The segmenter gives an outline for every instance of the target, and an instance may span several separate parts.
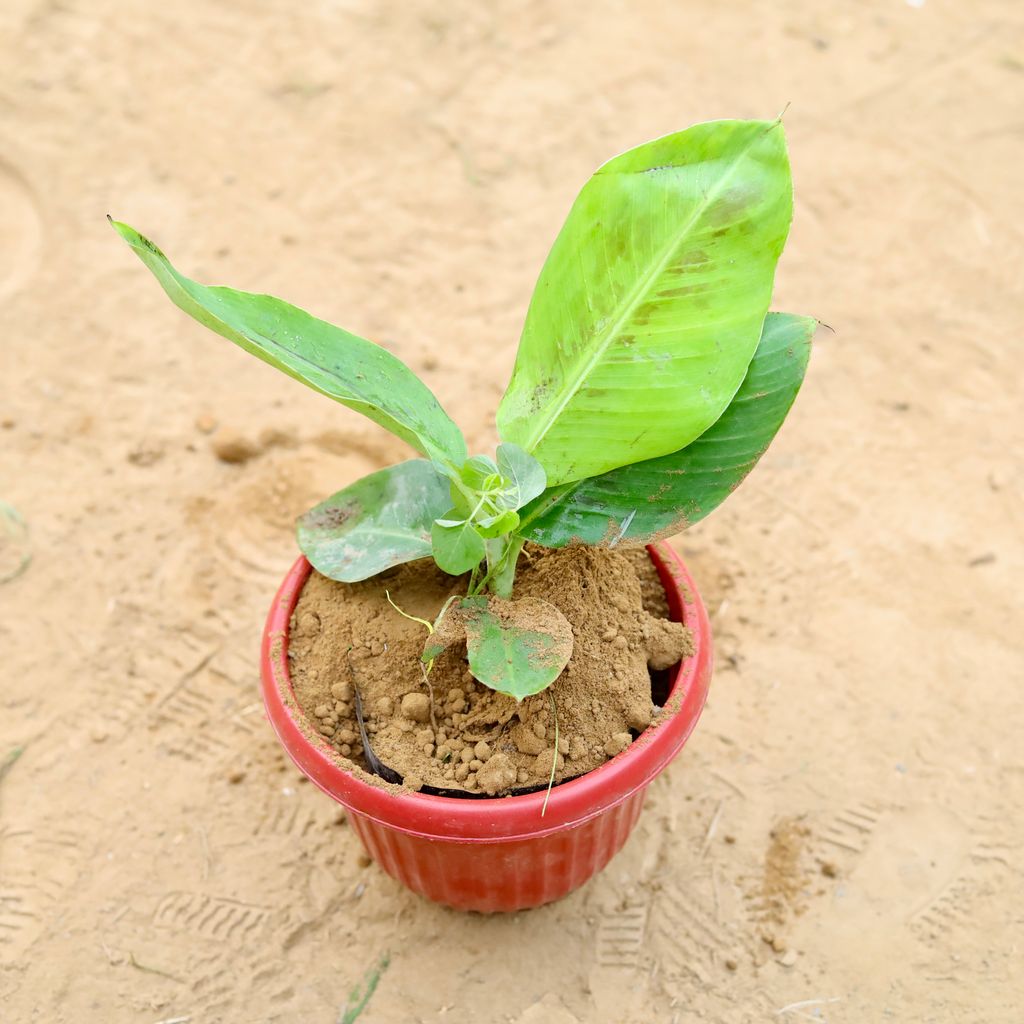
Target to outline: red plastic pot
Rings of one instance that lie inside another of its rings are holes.
[[[623,845],[639,816],[647,787],[680,750],[694,728],[705,703],[712,669],[712,642],[707,613],[685,565],[673,549],[661,543],[647,548],[665,587],[672,618],[685,622],[694,634],[694,653],[679,666],[666,703],[667,714],[657,726],[646,730],[628,749],[588,774],[553,788],[543,817],[544,792],[493,799],[463,799],[408,792],[395,793],[366,783],[341,769],[327,740],[310,739],[303,731],[289,676],[287,650],[290,617],[312,566],[302,557],[293,565],[276,596],[265,626],[261,655],[262,691],[269,719],[289,755],[314,784],[346,808],[351,823],[372,858],[393,877],[431,900],[463,910],[512,911],[540,905],[566,896],[604,868]]]

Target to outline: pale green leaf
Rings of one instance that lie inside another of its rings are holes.
[[[496,597],[473,597],[462,600],[460,609],[464,624],[470,670],[476,679],[493,689],[519,700],[543,690],[557,678],[569,661],[573,647],[573,636],[570,624],[555,606],[538,598],[526,598],[510,602]]]
[[[518,509],[542,493],[546,485],[546,476],[543,466],[531,455],[514,443],[505,443],[498,446],[496,453],[498,470],[508,485],[497,500],[499,507],[511,509]]]
[[[476,528],[481,537],[488,539],[496,538],[512,532],[519,526],[520,518],[516,511],[511,509],[477,521]]]
[[[549,547],[560,547],[575,540],[591,544],[614,543],[620,540],[647,541],[675,533],[705,517],[738,486],[760,458],[779,429],[802,383],[810,352],[810,340],[818,323],[815,319],[773,312],[766,319],[762,337],[741,387],[720,419],[699,438],[678,452],[616,469],[600,476],[551,488],[522,512],[521,532],[529,539]]]
[[[432,554],[437,564],[443,571],[452,575],[459,575],[472,569],[484,558],[485,552],[484,540],[476,530],[471,521],[459,519],[459,512],[455,509],[451,509],[432,524],[431,531]]]
[[[770,299],[776,263],[784,245],[791,217],[792,191],[783,128],[779,121],[718,121],[698,125],[633,149],[604,165],[583,188],[543,268],[529,308],[512,378],[497,415],[501,439],[521,445],[545,466],[548,486],[597,475],[616,467],[677,451],[702,434],[721,414],[740,385],[757,344]]]
[[[317,571],[328,577],[344,582],[354,582],[371,577],[393,566],[431,555],[431,525],[448,500],[448,483],[429,461],[416,459],[404,462],[369,475],[340,491],[301,516],[297,524],[297,539],[300,548]]]
[[[321,320],[277,298],[220,287],[208,287],[186,278],[175,270],[158,247],[126,224],[110,221],[150,270],[174,303],[200,323],[310,387],[367,416],[431,458],[448,465],[461,465],[467,452],[462,434],[429,390],[406,365],[382,347]]]

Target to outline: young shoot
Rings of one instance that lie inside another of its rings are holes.
[[[789,231],[793,193],[783,128],[779,120],[713,120],[652,141],[611,159],[584,185],[552,247],[530,302],[511,379],[496,412],[500,442],[493,455],[469,455],[462,433],[424,383],[390,351],[273,297],[200,284],[177,272],[157,246],[124,223],[111,222],[178,306],[208,328],[324,395],[367,416],[411,446],[419,456],[369,474],[321,502],[297,521],[298,545],[318,572],[341,582],[362,581],[409,560],[431,557],[446,574],[467,576],[465,592],[428,629],[425,664],[456,639],[466,641],[470,669],[478,680],[519,700],[552,684],[572,656],[572,628],[558,609],[542,600],[513,598],[517,562],[527,540],[540,545],[644,543],[676,532],[708,515],[745,478],[781,426],[804,377],[815,319],[768,311],[775,270]]]

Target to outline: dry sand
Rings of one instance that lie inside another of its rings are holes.
[[[1024,775],[1020,600],[1022,565],[1021,366],[1023,11],[1016,3],[444,3],[5,0],[0,11],[0,492],[30,523],[34,561],[0,590],[0,758],[24,748],[0,782],[0,1019],[12,1024],[336,1022],[352,987],[385,951],[392,959],[361,1022],[678,1022],[1019,1022],[1024,995],[1021,913]],[[701,582],[717,628],[719,665],[707,713],[683,756],[655,783],[637,833],[603,876],[560,904],[510,917],[465,916],[421,902],[366,862],[335,808],[286,765],[257,704],[256,651],[263,613],[294,552],[291,518],[339,485],[404,454],[383,432],[246,356],[177,313],[102,218],[108,210],[147,231],[195,277],[278,294],[390,346],[425,377],[480,451],[495,442],[491,424],[536,272],[576,190],[599,162],[632,144],[712,116],[772,116],[786,103],[798,205],[774,305],[825,320],[803,396],[769,457],[723,510],[676,542]],[[259,449],[247,463],[220,462],[204,429],[215,423]]]

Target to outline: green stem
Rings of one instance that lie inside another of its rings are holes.
[[[488,572],[468,596],[474,596],[489,587],[498,597],[510,598],[519,554],[525,542],[525,538],[515,534],[487,542]]]
[[[557,759],[559,755],[559,733],[557,709],[553,690],[549,688],[549,693],[551,701],[555,732],[554,741],[554,748],[551,772],[547,789],[541,812],[542,817],[545,815],[548,802],[554,782],[557,764]]]

